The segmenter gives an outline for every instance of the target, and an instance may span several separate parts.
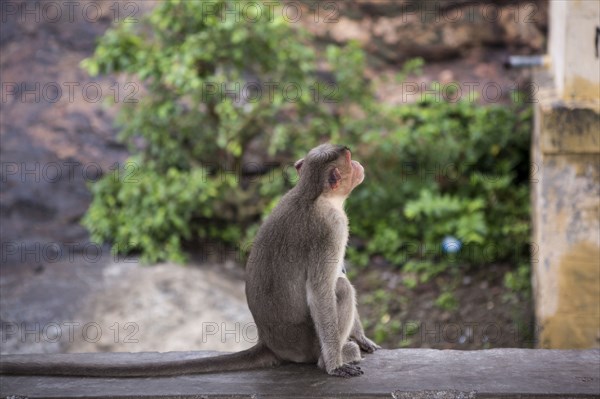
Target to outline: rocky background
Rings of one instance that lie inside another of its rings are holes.
[[[401,69],[404,62],[417,57],[426,60],[422,76],[412,76],[407,81],[421,85],[437,81],[443,84],[457,82],[467,94],[470,85],[484,103],[509,101],[511,90],[516,88],[527,91],[531,75],[529,70],[507,70],[505,64],[509,55],[545,54],[548,14],[548,0],[519,0],[498,2],[490,0],[434,0],[420,1],[402,0],[392,1],[370,0],[358,0],[338,3],[332,8],[325,5],[315,6],[313,1],[300,1],[308,6],[302,13],[299,21],[318,38],[318,43],[335,43],[342,44],[350,40],[358,41],[369,55],[369,77],[376,84],[379,97],[384,101],[400,104],[413,98],[405,95],[406,89],[393,78]],[[498,97],[491,88],[486,94],[485,88],[497,84],[500,89]],[[290,19],[294,18],[294,13],[289,10]]]
[[[172,264],[149,269],[112,257],[106,247],[89,243],[89,235],[79,223],[91,200],[88,185],[127,158],[127,149],[117,141],[114,119],[119,104],[142,95],[139,84],[130,78],[110,76],[91,78],[78,66],[82,59],[92,54],[96,40],[110,25],[129,15],[137,18],[154,5],[152,1],[122,2],[81,0],[71,7],[59,2],[29,1],[5,1],[0,9],[0,58],[2,97],[0,114],[1,164],[0,221],[2,253],[0,284],[0,313],[3,354],[11,352],[115,349],[112,343],[89,344],[90,340],[74,342],[65,339],[40,341],[34,333],[21,335],[25,327],[43,332],[45,324],[67,320],[98,321],[106,332],[115,321],[145,320],[145,344],[118,350],[224,349],[219,343],[207,347],[205,342],[181,342],[202,326],[185,324],[187,315],[200,320],[241,322],[248,319],[239,271],[221,273],[192,265],[188,271]],[[423,75],[410,78],[417,83],[457,81],[483,87],[492,81],[502,87],[500,98],[482,95],[482,102],[508,101],[511,89],[527,87],[529,70],[506,70],[503,65],[509,54],[544,54],[547,25],[547,0],[517,0],[501,2],[456,0],[423,2],[358,0],[335,2],[333,9],[311,1],[287,1],[302,12],[299,18],[289,18],[317,35],[316,45],[357,39],[369,54],[368,78],[374,80],[380,100],[399,103],[406,100],[402,85],[393,79],[407,59],[422,57],[426,62]],[[172,292],[186,289],[193,293],[176,306],[170,304]],[[200,305],[218,311],[209,314],[193,312]],[[227,302],[234,311],[228,312],[216,305]],[[116,106],[106,107],[104,102],[116,102]],[[185,329],[171,328],[184,323]],[[137,317],[142,313],[153,317]]]

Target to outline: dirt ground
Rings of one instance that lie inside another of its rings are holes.
[[[471,350],[504,347],[533,347],[535,343],[532,304],[528,294],[510,292],[503,284],[504,273],[512,269],[507,265],[490,265],[478,270],[468,270],[454,275],[448,274],[439,276],[410,290],[404,285],[402,272],[394,268],[373,266],[366,271],[352,271],[351,275],[357,290],[359,307],[367,332],[385,348],[412,347]]]

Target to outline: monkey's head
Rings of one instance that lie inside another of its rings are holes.
[[[350,194],[352,190],[364,180],[364,169],[360,163],[351,159],[351,153],[348,147],[340,145],[335,145],[327,143],[312,149],[305,158],[298,160],[295,165],[300,177],[298,184],[307,195],[314,199],[321,195],[330,196],[337,196],[345,198]]]

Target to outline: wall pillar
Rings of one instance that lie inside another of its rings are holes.
[[[594,0],[580,0],[558,1],[551,1],[549,53],[551,61],[551,70],[537,74],[532,175],[533,228],[533,284],[539,336],[538,346],[544,348],[585,348],[600,347],[600,64],[595,40],[596,30],[600,25],[600,3]]]

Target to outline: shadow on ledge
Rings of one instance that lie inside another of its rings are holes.
[[[558,350],[502,349],[470,351],[417,349],[399,349],[395,350],[381,350],[365,357],[361,364],[365,375],[349,379],[328,376],[314,365],[288,365],[275,368],[234,372],[154,378],[94,378],[26,376],[0,376],[0,393],[2,397],[45,398],[49,397],[72,398],[100,397],[111,398],[317,398],[434,398],[439,399],[462,398],[532,398],[561,397],[594,398],[600,396],[600,350]],[[119,362],[138,363],[158,359],[181,359],[214,355],[214,352],[177,352],[153,353],[103,353],[44,355],[3,355],[7,358],[34,361],[46,361],[61,358],[110,363]]]

